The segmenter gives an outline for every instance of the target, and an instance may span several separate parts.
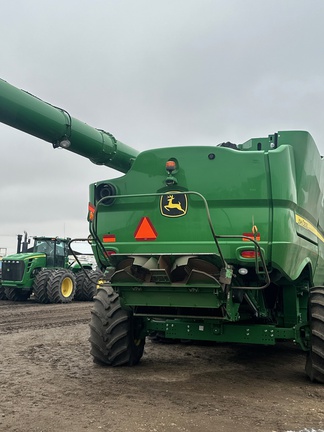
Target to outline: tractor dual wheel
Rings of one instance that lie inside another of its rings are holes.
[[[53,270],[44,268],[36,275],[33,286],[33,290],[36,301],[37,301],[44,304],[50,303],[50,299],[49,299],[47,290],[47,286],[49,279],[53,272]]]
[[[84,292],[84,288],[85,282],[88,278],[89,276],[90,270],[86,269],[82,270],[81,268],[76,274],[76,290],[74,298],[74,300],[78,300],[81,301],[85,300]]]
[[[102,285],[103,281],[103,273],[99,270],[81,270],[76,274],[76,279],[77,285],[75,299],[77,300],[88,301],[92,301],[94,296],[97,294],[97,287]]]
[[[122,365],[132,366],[138,364],[143,354],[144,349],[145,339],[139,337],[140,327],[141,321],[134,318],[131,312],[122,309],[118,295],[111,286],[104,285],[100,288],[94,298],[94,305],[91,312],[90,333],[91,354],[94,358],[94,362],[109,366],[124,366]]]
[[[50,303],[70,303],[73,299],[75,294],[76,286],[76,282],[75,277],[72,271],[65,269],[58,269],[53,271],[48,281],[47,288],[47,292]]]
[[[324,383],[324,287],[315,287],[310,289],[309,311],[309,315],[311,334],[311,346],[307,358],[305,370],[311,381],[314,382]]]

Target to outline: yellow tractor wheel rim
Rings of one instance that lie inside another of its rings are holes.
[[[97,282],[96,287],[97,290],[101,288],[101,287],[104,283],[105,281],[103,279],[99,279]]]
[[[73,284],[72,280],[68,277],[65,277],[62,282],[61,287],[61,292],[63,296],[63,297],[67,298],[70,297],[73,291]]]

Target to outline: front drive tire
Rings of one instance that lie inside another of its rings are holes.
[[[108,285],[101,287],[94,298],[94,305],[91,312],[90,333],[91,354],[94,358],[94,362],[104,365],[111,366],[124,366],[122,365],[132,366],[138,364],[144,352],[145,338],[140,339],[136,337],[136,331],[138,334],[140,330],[136,324],[141,324],[141,321],[136,321],[132,314],[121,307],[119,297],[112,287]]]
[[[0,283],[0,300],[7,300],[7,296],[6,295],[4,286],[1,285],[1,281]]]
[[[18,301],[16,302],[23,301],[27,301],[31,294],[31,291],[23,290],[19,288],[5,286],[4,288],[7,299],[11,301]]]
[[[315,287],[310,289],[309,314],[311,333],[311,347],[307,357],[306,365],[305,369],[307,374],[312,382],[324,383],[324,287]]]
[[[47,287],[49,279],[53,272],[53,270],[47,269],[45,268],[40,271],[36,276],[33,285],[33,290],[36,301],[40,303],[45,304],[50,303],[50,300],[48,296]]]
[[[65,269],[58,269],[53,272],[48,281],[47,289],[48,297],[51,303],[68,303],[72,302],[75,294],[76,286],[76,282],[75,277],[72,271]]]

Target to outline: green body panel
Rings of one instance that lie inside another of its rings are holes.
[[[98,206],[96,223],[99,238],[107,234],[115,234],[116,242],[104,246],[122,255],[147,254],[203,254],[218,253],[209,227],[205,207],[199,196],[188,194],[188,212],[182,217],[165,217],[160,211],[160,196],[135,196],[141,194],[168,193],[168,190],[195,191],[203,195],[207,201],[213,225],[217,234],[238,236],[251,231],[253,225],[257,225],[266,262],[290,280],[296,280],[306,265],[310,266],[311,275],[315,284],[324,284],[323,243],[316,234],[296,223],[295,214],[299,215],[306,220],[321,234],[322,200],[323,196],[319,186],[323,168],[323,163],[309,134],[304,132],[281,132],[278,148],[267,151],[242,151],[219,147],[189,147],[157,149],[140,153],[132,168],[125,176],[111,181],[116,187],[118,195],[129,195],[124,198],[117,198],[111,206]],[[224,256],[230,264],[247,263],[252,261],[239,256],[240,248],[247,249],[241,239],[220,240]],[[134,233],[143,215],[150,219],[157,233],[155,241],[135,241]],[[171,157],[179,162],[179,170],[175,175],[179,184],[168,188],[162,185],[166,179],[165,164]],[[100,183],[90,186],[90,201],[95,204],[95,189]],[[311,183],[306,187],[312,192],[311,197],[304,187],[309,176]],[[215,159],[208,160],[209,153],[215,153]]]
[[[118,191],[118,195],[128,194],[132,195],[149,193],[168,193],[168,190],[193,191],[203,194],[208,203],[211,216],[219,234],[240,234],[251,231],[254,219],[263,235],[261,244],[268,250],[268,246],[271,210],[270,205],[269,186],[265,177],[266,163],[264,154],[256,153],[252,161],[249,154],[230,149],[210,147],[184,147],[153,150],[141,153],[126,176],[112,181]],[[101,206],[98,215],[98,232],[105,234],[111,231],[117,236],[115,246],[121,254],[137,253],[141,254],[152,253],[215,253],[215,244],[209,228],[204,202],[198,195],[188,195],[188,208],[186,216],[170,218],[162,215],[160,209],[160,196],[118,198],[112,206]],[[134,239],[134,233],[142,216],[149,217],[158,233],[157,242],[139,242]],[[179,160],[180,169],[176,176],[179,185],[167,188],[163,185],[166,178],[165,162],[172,157]],[[227,245],[228,254],[233,255],[234,246]],[[215,153],[215,160],[208,160],[209,153]],[[91,201],[93,200],[95,184],[91,189]],[[265,180],[260,182],[260,177]],[[106,227],[104,232],[101,227]]]

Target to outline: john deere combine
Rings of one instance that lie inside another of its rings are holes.
[[[101,271],[110,270],[95,299],[90,326],[91,352],[96,362],[112,366],[137,364],[142,357],[146,336],[156,332],[167,338],[268,345],[273,345],[280,340],[294,341],[307,353],[306,372],[312,381],[324,382],[324,262],[323,161],[310,134],[302,131],[283,131],[235,145],[231,143],[210,146],[174,147],[147,150],[139,154],[118,141],[109,133],[95,129],[73,118],[69,114],[1,81],[0,86],[0,121],[52,143],[54,148],[62,147],[88,158],[96,164],[103,164],[122,172],[123,176],[90,185],[89,222],[93,251]]]

